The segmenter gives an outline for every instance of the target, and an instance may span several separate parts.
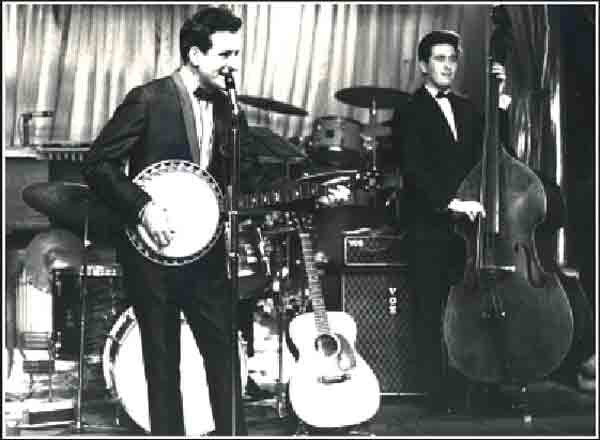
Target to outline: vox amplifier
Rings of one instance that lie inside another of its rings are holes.
[[[407,261],[408,249],[406,233],[399,235],[359,235],[345,236],[343,241],[344,253],[344,264],[347,266],[358,266],[362,267],[367,266],[379,267],[396,266],[407,266]]]
[[[414,327],[414,292],[410,285],[407,270],[403,268],[368,268],[364,269],[347,269],[342,274],[342,309],[353,317],[357,325],[357,333],[356,348],[373,370],[378,378],[382,394],[421,394],[417,383],[416,356],[416,345]]]

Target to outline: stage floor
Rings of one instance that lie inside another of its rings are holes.
[[[350,433],[344,431],[312,432],[316,435],[338,436],[359,435],[388,436],[597,436],[595,394],[580,392],[573,388],[550,380],[529,385],[528,391],[531,419],[528,424],[516,413],[494,413],[482,414],[464,413],[432,415],[423,407],[423,399],[418,396],[385,396],[377,414],[369,423],[361,426],[358,432]],[[74,393],[72,387],[68,393],[57,389],[54,394],[55,402],[47,403],[47,391],[40,391],[22,401],[7,399],[4,403],[4,435],[29,437],[44,436],[141,436],[146,434],[127,415],[116,400],[89,396],[84,402],[82,418],[85,430],[81,432],[73,432],[71,418],[65,415],[72,406]],[[271,396],[261,400],[245,399],[246,417],[250,436],[293,436],[297,431],[297,424],[289,417],[280,417],[277,411],[276,400]],[[23,409],[30,410],[29,424],[23,424]],[[49,412],[41,412],[45,408],[55,408]],[[356,404],[360,405],[360,396],[357,396]]]

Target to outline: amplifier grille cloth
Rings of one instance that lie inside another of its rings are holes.
[[[409,288],[406,271],[386,269],[357,272],[348,272],[342,275],[342,302],[343,310],[352,316],[356,322],[358,331],[356,345],[358,351],[374,371],[379,380],[381,392],[395,394],[417,392],[415,364],[416,360],[413,324],[413,306],[412,289]],[[392,297],[396,298],[395,314],[391,313],[390,308],[393,304]],[[390,292],[392,288],[396,289],[395,296]]]

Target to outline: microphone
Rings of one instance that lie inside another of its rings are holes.
[[[224,76],[225,81],[225,85],[226,91],[230,99],[233,109],[234,115],[238,115],[239,111],[236,92],[235,87],[235,82],[232,74],[235,70],[231,67],[227,66],[220,69],[219,74]]]

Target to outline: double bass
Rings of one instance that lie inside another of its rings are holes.
[[[499,139],[499,114],[498,105],[500,80],[491,72],[492,62],[504,63],[510,43],[510,22],[505,10],[500,6],[495,6],[492,13],[495,28],[490,40],[484,137],[481,160],[470,172],[458,188],[457,197],[464,200],[480,200],[487,215],[478,217],[476,222],[458,224],[456,230],[466,240],[466,263],[462,281],[451,287],[443,319],[443,330],[449,363],[473,381],[489,383],[511,383],[526,384],[546,376],[559,366],[570,348],[573,336],[573,317],[568,298],[557,275],[543,270],[536,252],[535,241],[535,230],[544,220],[547,208],[547,200],[542,182],[532,170],[509,154]]]

